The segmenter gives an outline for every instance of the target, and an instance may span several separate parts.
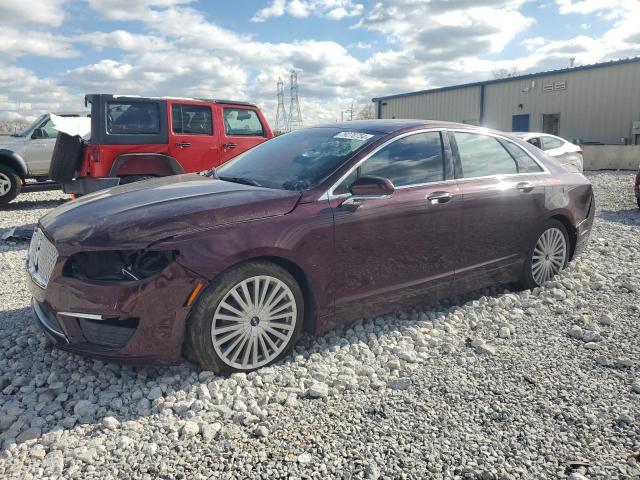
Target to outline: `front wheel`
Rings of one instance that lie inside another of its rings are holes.
[[[187,354],[205,369],[222,373],[249,371],[271,364],[283,357],[290,351],[301,331],[304,315],[304,304],[302,292],[296,280],[283,268],[269,262],[255,261],[241,265],[225,273],[208,287],[194,307],[188,328],[186,343]]]
[[[5,165],[0,165],[0,204],[4,204],[8,203],[16,197],[20,193],[22,184],[20,178],[13,169]]]
[[[529,249],[522,276],[520,283],[525,288],[533,288],[540,286],[553,277],[566,267],[569,259],[570,243],[567,231],[564,225],[557,220],[551,219],[544,225],[531,248]]]

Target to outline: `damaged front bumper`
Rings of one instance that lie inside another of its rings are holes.
[[[196,286],[205,281],[175,261],[160,273],[146,280],[131,282],[83,281],[61,275],[65,258],[60,258],[45,289],[31,278],[32,307],[35,321],[51,340],[62,349],[105,360],[115,360],[141,364],[173,365],[181,361],[186,322],[190,309],[187,300]]]

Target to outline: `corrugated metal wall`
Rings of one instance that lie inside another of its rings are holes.
[[[631,122],[640,120],[640,61],[620,64],[582,70],[564,72],[531,78],[485,85],[484,125],[501,130],[511,131],[513,115],[529,114],[530,131],[542,131],[542,115],[560,113],[559,135],[570,140],[581,139],[585,141],[619,145],[621,137],[631,137]],[[381,118],[415,118],[436,119],[461,122],[479,118],[480,87],[469,87],[381,100],[388,104],[381,107]]]
[[[479,110],[480,100],[480,87],[471,87],[432,93],[416,96],[409,96],[386,100],[387,105],[381,105],[382,118],[412,119],[412,118],[462,122],[467,121],[478,121],[480,114]]]

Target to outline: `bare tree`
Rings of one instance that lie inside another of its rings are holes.
[[[520,73],[518,66],[513,66],[509,68],[504,68],[496,69],[492,70],[492,74],[494,79],[510,78],[516,76]]]
[[[356,119],[364,120],[369,119],[373,119],[376,117],[375,113],[374,104],[373,106],[372,102],[361,107],[356,116]]]

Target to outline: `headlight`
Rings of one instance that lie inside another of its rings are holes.
[[[65,266],[65,272],[67,276],[83,280],[120,281],[134,281],[148,278],[164,270],[176,257],[176,252],[170,251],[155,251],[137,250],[135,251],[107,251],[85,252],[78,253],[70,257]]]

